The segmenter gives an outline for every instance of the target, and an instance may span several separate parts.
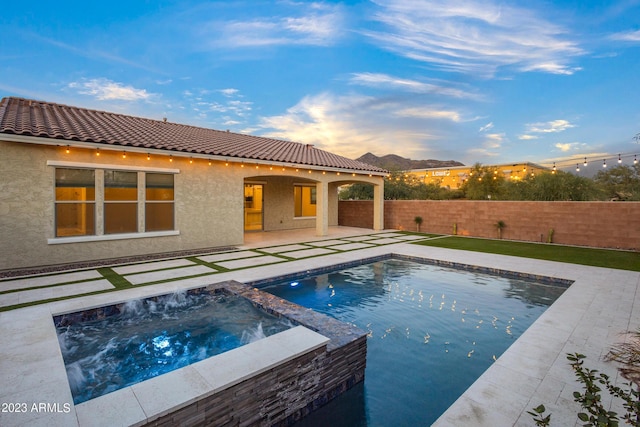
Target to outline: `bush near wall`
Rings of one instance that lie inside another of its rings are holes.
[[[423,217],[422,233],[454,234],[454,223],[458,235],[488,238],[497,238],[495,223],[501,219],[507,225],[502,231],[502,239],[537,242],[547,242],[550,230],[553,230],[553,243],[593,247],[640,250],[640,202],[575,202],[505,201],[437,200],[390,200],[384,202],[384,229],[415,230],[414,217],[419,216]],[[373,228],[373,201],[339,201],[339,225],[367,228]]]

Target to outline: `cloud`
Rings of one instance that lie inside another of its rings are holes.
[[[539,136],[526,134],[523,134],[518,136],[518,139],[523,140],[532,140],[539,139]]]
[[[505,133],[489,133],[484,135],[484,139],[481,143],[479,147],[472,148],[467,150],[465,154],[469,157],[473,158],[488,157],[496,157],[502,154],[501,151],[503,144],[507,138]]]
[[[493,122],[491,122],[483,126],[479,129],[479,132],[485,132],[493,128],[494,126]]]
[[[275,16],[263,17],[242,21],[216,21],[205,24],[201,31],[204,37],[211,40],[211,44],[217,47],[232,49],[240,48],[285,45],[304,45],[327,46],[332,45],[342,35],[344,15],[340,6],[326,5],[315,3],[309,5],[303,3],[294,5],[300,8],[306,8],[298,16]]]
[[[228,97],[238,94],[239,90],[237,89],[231,88],[227,88],[225,89],[221,89],[217,91]]]
[[[564,131],[575,126],[566,120],[554,120],[547,122],[542,122],[527,124],[527,132],[532,133],[555,133]],[[523,139],[528,139],[526,138],[520,138]]]
[[[406,108],[397,110],[394,114],[398,116],[405,117],[409,117],[425,119],[443,119],[450,120],[454,122],[460,122],[461,120],[459,112],[453,111],[442,110],[426,107],[414,107],[412,108]]]
[[[306,96],[294,106],[288,109],[285,114],[262,118],[260,126],[266,136],[313,144],[322,149],[351,158],[356,158],[369,151],[382,155],[397,152],[400,146],[404,156],[424,156],[431,148],[426,143],[431,141],[435,144],[437,130],[425,131],[424,118],[420,114],[406,115],[408,107],[403,104],[360,94],[338,95],[326,92],[312,96]]]
[[[613,40],[623,41],[636,42],[640,42],[640,30],[635,30],[637,31],[630,31],[615,33],[608,37]]]
[[[56,39],[42,36],[38,34],[29,32],[24,33],[29,37],[38,42],[44,43],[59,49],[78,56],[111,64],[121,64],[126,66],[144,70],[156,74],[164,74],[163,70],[150,67],[136,60],[132,60],[112,53],[106,50],[100,50],[88,45],[83,45],[86,41],[79,38],[72,44],[66,43]]]
[[[587,145],[586,144],[578,142],[574,142],[570,143],[557,143],[556,142],[555,147],[559,149],[560,151],[565,152],[578,150],[583,148]]]
[[[362,33],[384,48],[411,59],[429,64],[437,69],[493,77],[500,68],[506,67],[520,71],[535,71],[556,74],[571,74],[580,69],[571,65],[571,58],[586,54],[575,41],[571,40],[566,29],[539,17],[535,10],[518,7],[504,2],[465,0],[374,0],[378,7],[371,19],[382,25],[380,30],[363,30]]]
[[[202,125],[207,126],[233,126],[244,125],[250,118],[253,111],[254,102],[242,100],[243,96],[238,89],[232,88],[228,88],[213,90],[199,88],[197,89],[186,90],[182,92],[184,109],[195,113]]]
[[[466,91],[452,87],[450,83],[446,82],[446,85],[423,82],[416,80],[406,79],[381,73],[361,72],[363,73],[353,73],[349,83],[365,86],[387,89],[399,89],[407,92],[416,93],[429,93],[457,98],[463,98],[480,99],[479,95]]]
[[[105,78],[99,78],[95,79],[85,79],[75,82],[69,83],[68,87],[75,90],[80,94],[93,96],[99,100],[118,100],[131,101],[148,100],[154,95],[143,89],[137,89],[131,86],[126,86],[121,83],[115,82]]]

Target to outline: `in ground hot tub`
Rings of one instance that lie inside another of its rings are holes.
[[[79,312],[58,314],[54,318],[80,425],[90,425],[95,423],[139,425],[164,423],[186,425],[227,422],[272,425],[289,425],[363,380],[366,361],[366,334],[360,329],[288,302],[241,283],[229,281],[190,291],[105,306]]]
[[[275,316],[257,308],[246,298],[226,292],[212,292],[202,288],[148,298],[55,317],[54,321],[67,371],[70,387],[76,404],[169,372],[288,329],[294,325],[288,319]]]

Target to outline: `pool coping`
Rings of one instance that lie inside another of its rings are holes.
[[[135,384],[76,405],[75,409],[79,425],[103,426],[122,425],[138,426],[146,424],[186,406],[276,367],[327,344],[329,339],[302,326],[295,327],[159,376]]]
[[[333,272],[379,261],[394,259],[414,262],[422,264],[442,267],[497,276],[504,278],[520,279],[534,281],[542,284],[567,288],[573,284],[573,280],[556,277],[533,274],[501,269],[492,267],[486,267],[463,263],[447,261],[394,253],[385,253],[385,254],[367,258],[362,258],[325,267],[310,269],[262,279],[247,283],[247,285],[261,289],[264,287],[296,278],[309,277],[321,274]]]
[[[615,365],[601,361],[611,345],[619,341],[621,332],[636,329],[640,323],[640,272],[618,270],[500,255],[488,254],[399,243],[347,252],[218,274],[214,281],[234,280],[247,283],[263,278],[312,269],[390,253],[558,278],[575,281],[564,293],[436,422],[436,426],[474,425],[479,426],[512,425],[535,426],[526,411],[543,402],[552,415],[552,425],[575,425],[578,406],[573,400],[572,392],[579,387],[566,361],[565,354],[577,351],[587,355],[587,365],[609,375],[620,383]],[[35,402],[64,403],[72,401],[51,316],[56,313],[103,305],[107,302],[122,301],[210,284],[212,276],[179,281],[49,303],[0,313],[0,375],[5,385],[0,393],[1,402]],[[76,415],[76,409],[71,405],[71,411],[0,414],[0,425],[83,425]],[[613,410],[622,411],[614,405]]]

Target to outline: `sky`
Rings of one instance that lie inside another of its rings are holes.
[[[0,97],[15,96],[199,126],[307,143],[353,159],[369,152],[379,156],[393,154],[413,159],[458,160],[466,165],[525,162],[574,167],[586,157],[590,164],[615,163],[620,155],[625,165],[640,157],[640,0],[579,0],[529,1],[465,0],[275,1],[116,0],[102,1],[33,1],[4,3],[0,17]]]

